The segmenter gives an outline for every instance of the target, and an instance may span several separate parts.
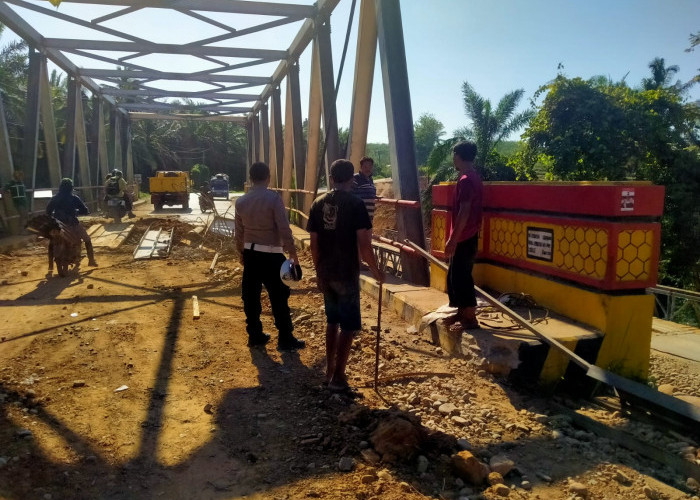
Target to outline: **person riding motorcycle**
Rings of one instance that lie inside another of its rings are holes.
[[[79,222],[77,215],[86,215],[90,212],[84,203],[78,196],[73,194],[73,181],[69,178],[63,178],[60,183],[58,193],[51,198],[46,208],[46,214],[54,217],[74,230],[85,244],[88,260],[88,265],[92,267],[98,266],[94,256],[94,251],[91,239],[84,227]],[[52,242],[49,243],[49,271],[53,270],[53,249]]]
[[[132,210],[133,206],[131,199],[126,190],[127,188],[127,183],[123,176],[122,172],[115,168],[107,179],[105,186],[106,194],[107,199],[112,198],[123,199],[124,201],[126,211],[129,218],[134,218],[135,216]]]
[[[208,182],[204,182],[200,187],[200,209],[203,213],[206,210],[214,210],[215,208],[214,200],[212,192],[210,186]]]

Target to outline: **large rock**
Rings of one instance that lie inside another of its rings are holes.
[[[488,466],[475,457],[471,452],[465,450],[458,453],[451,457],[452,464],[457,475],[459,477],[475,485],[483,484],[490,472]]]
[[[370,436],[370,440],[375,450],[382,456],[391,456],[407,460],[412,458],[420,446],[423,438],[423,432],[419,424],[415,423],[400,415],[392,415],[380,422]]]
[[[500,474],[505,477],[513,468],[515,465],[515,463],[505,455],[499,454],[500,455],[495,455],[490,459],[489,464],[491,471],[496,472]]]

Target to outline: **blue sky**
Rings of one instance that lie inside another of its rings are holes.
[[[648,63],[655,57],[664,57],[667,65],[680,65],[679,80],[687,81],[700,71],[700,47],[694,53],[685,53],[690,33],[700,30],[700,0],[401,0],[401,6],[414,121],[423,113],[431,113],[444,124],[447,135],[467,124],[462,105],[461,86],[467,80],[478,93],[496,103],[507,92],[521,88],[525,90],[524,109],[538,87],[556,77],[559,62],[568,77],[603,75],[618,80],[624,77],[633,87],[649,74]],[[108,26],[129,31],[159,42],[178,43],[213,34],[199,29],[198,22],[181,14],[157,9],[147,9],[109,22]],[[337,103],[339,125],[346,128],[349,124],[359,0]],[[376,69],[369,132],[369,142],[386,142],[387,131],[380,72]],[[240,39],[235,45],[286,49],[299,27],[299,23]],[[352,0],[341,0],[331,19],[334,68],[337,75]],[[28,11],[19,11],[45,36],[68,36],[76,38],[96,38],[80,28],[68,33],[62,22],[40,16]],[[115,8],[63,2],[58,12],[87,14],[92,18],[111,12]],[[300,59],[303,115],[308,109],[309,48]],[[233,23],[239,29],[256,21],[243,16],[221,15],[216,20]],[[244,73],[270,75],[277,65],[273,64],[246,69]],[[159,60],[167,70],[176,65],[170,58],[161,56]],[[204,69],[203,61],[191,58],[192,69]],[[691,99],[700,99],[700,84],[690,94]],[[33,0],[38,5],[49,6],[48,2]],[[111,67],[107,65],[90,63],[91,67]],[[299,0],[295,3],[311,4],[312,0]]]

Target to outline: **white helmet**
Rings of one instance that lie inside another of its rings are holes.
[[[291,288],[297,288],[301,286],[302,270],[298,264],[294,264],[293,260],[287,259],[282,265],[280,269],[280,278],[284,284]]]

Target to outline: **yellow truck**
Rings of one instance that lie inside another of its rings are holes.
[[[157,171],[155,177],[150,177],[149,182],[151,201],[157,211],[162,209],[164,205],[181,205],[185,209],[189,209],[189,203],[190,181],[188,172],[184,171]]]

